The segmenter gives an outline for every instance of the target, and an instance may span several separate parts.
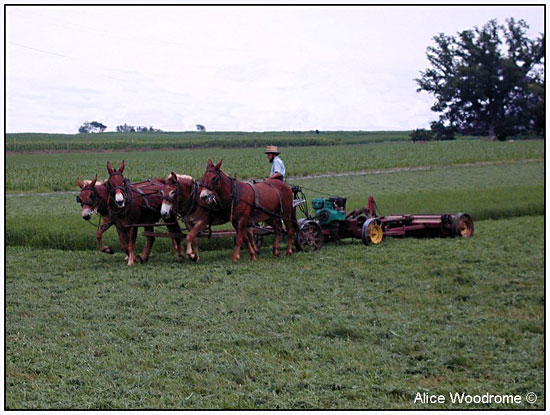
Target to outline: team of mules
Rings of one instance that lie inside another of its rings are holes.
[[[82,218],[89,221],[94,211],[101,215],[102,220],[95,235],[101,252],[114,254],[113,248],[103,245],[102,234],[113,225],[116,227],[122,250],[126,253],[129,266],[147,261],[155,239],[151,234],[155,224],[162,218],[169,230],[174,248],[179,258],[185,258],[182,248],[182,234],[178,219],[184,223],[188,231],[186,238],[188,259],[199,262],[198,235],[208,227],[230,222],[236,230],[235,246],[232,257],[234,261],[239,260],[242,243],[246,242],[252,260],[256,259],[258,252],[251,226],[263,222],[271,226],[275,235],[272,254],[279,256],[279,244],[284,222],[288,238],[287,255],[292,255],[292,243],[297,226],[293,203],[293,195],[291,187],[280,180],[268,179],[258,182],[243,182],[230,177],[221,170],[222,160],[215,165],[209,159],[206,170],[200,182],[187,175],[178,175],[173,172],[166,178],[159,178],[133,183],[124,175],[125,161],[116,170],[107,162],[108,179],[101,183],[97,183],[97,175],[92,181],[76,179],[81,191],[76,201],[82,205]],[[146,243],[142,253],[136,256],[134,249],[139,225],[146,229]]]

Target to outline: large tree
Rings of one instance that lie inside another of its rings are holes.
[[[436,101],[431,110],[440,114],[439,120],[431,125],[441,128],[443,126],[450,130],[468,134],[485,135],[495,138],[503,139],[508,136],[528,131],[544,132],[545,123],[544,102],[544,34],[533,40],[526,37],[526,31],[529,27],[524,20],[515,21],[512,17],[506,21],[506,25],[498,25],[497,20],[491,20],[481,28],[459,32],[454,37],[442,33],[434,37],[435,45],[427,48],[427,56],[431,67],[420,73],[421,77],[414,80],[419,84],[418,92],[425,91],[435,95]]]

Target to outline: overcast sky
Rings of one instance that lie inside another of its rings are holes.
[[[401,130],[427,127],[438,116],[430,111],[434,98],[423,92],[417,94],[414,79],[429,66],[425,51],[439,32],[454,35],[459,31],[482,26],[492,18],[503,24],[507,18],[524,19],[530,26],[529,37],[534,38],[544,31],[544,6],[501,6],[299,6],[271,7],[197,6],[8,6],[6,12],[6,132],[43,132],[76,133],[83,122],[96,120],[106,125],[111,132],[120,124],[151,126],[167,131],[196,130],[196,124],[202,124],[210,131],[339,130]]]

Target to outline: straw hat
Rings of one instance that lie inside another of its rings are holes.
[[[273,153],[271,154],[279,155],[278,146],[268,145],[266,149],[266,154]]]

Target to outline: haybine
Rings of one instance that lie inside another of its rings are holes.
[[[379,215],[373,196],[369,196],[367,207],[346,212],[346,197],[313,198],[312,203],[314,214],[310,215],[301,188],[294,186],[295,198],[295,205],[299,207],[306,218],[298,219],[300,230],[295,239],[297,248],[303,250],[319,250],[324,242],[336,241],[347,238],[361,239],[365,245],[380,244],[386,236],[397,237],[471,237],[474,232],[474,225],[472,217],[466,213],[424,214],[394,214],[387,216]]]

